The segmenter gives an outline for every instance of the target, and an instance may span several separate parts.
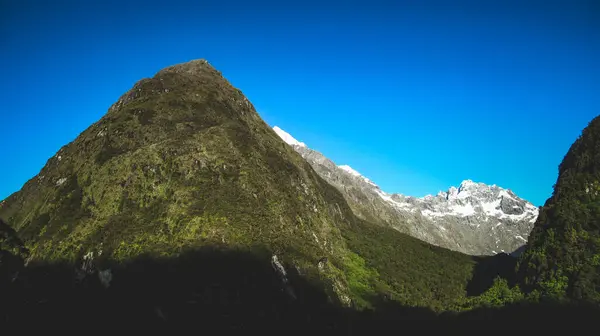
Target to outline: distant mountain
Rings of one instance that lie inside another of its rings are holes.
[[[420,198],[407,196],[400,194],[389,194],[383,191],[374,183],[347,165],[337,165],[320,153],[311,149],[275,125],[274,130],[284,141],[290,145],[308,161],[318,174],[341,191],[356,215],[367,220],[384,223],[400,231],[433,244],[472,255],[491,255],[502,252],[513,253],[525,244],[538,214],[538,208],[519,197],[509,190],[467,180],[463,181],[458,188],[452,187],[447,191],[441,191],[435,196],[430,195]]]
[[[569,298],[600,303],[600,117],[595,117],[583,131],[579,138],[572,145],[559,166],[559,175],[552,195],[545,203],[536,222],[525,251],[519,261],[518,274],[522,287],[546,297],[557,299]]]

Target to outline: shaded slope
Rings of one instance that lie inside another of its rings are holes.
[[[484,319],[492,323],[495,331],[504,327],[510,333],[528,324],[535,326],[536,331],[555,330],[556,326],[568,323],[570,331],[591,327],[599,311],[596,306],[516,305],[500,309],[480,309],[460,314],[437,314],[428,309],[403,306],[382,297],[375,301],[376,311],[358,311],[331,304],[322,289],[307,282],[293,270],[289,272],[289,280],[299,297],[294,300],[283,291],[280,276],[268,262],[268,256],[253,251],[201,248],[183,253],[179,257],[159,258],[136,257],[124,264],[112,264],[114,278],[108,288],[103,287],[93,273],[79,280],[74,279],[74,265],[67,263],[32,263],[10,289],[15,298],[8,303],[3,297],[0,306],[11,308],[0,311],[3,330],[17,330],[22,333],[58,331],[62,332],[90,330],[112,333],[131,327],[136,333],[161,331],[166,334],[180,333],[237,334],[241,331],[256,331],[291,334],[363,335],[371,333],[402,334],[409,328],[416,327],[420,333],[457,331],[462,333],[473,328],[474,320]],[[413,325],[408,320],[420,320]]]
[[[559,174],[552,196],[547,201],[541,211],[532,233],[526,250],[520,259],[518,271],[520,280],[527,289],[536,291],[547,297],[582,299],[600,303],[600,146],[600,118],[598,117],[591,121],[571,147],[559,167]]]
[[[339,192],[319,177],[305,160],[288,146],[264,123],[248,100],[205,61],[199,60],[172,66],[160,71],[152,78],[141,80],[109,109],[108,113],[50,159],[38,175],[26,183],[21,190],[7,198],[0,207],[0,216],[17,230],[31,251],[30,262],[50,262],[63,261],[74,263],[92,259],[103,269],[114,262],[130,260],[141,255],[153,258],[175,257],[188,249],[207,245],[251,250],[264,249],[276,255],[310,281],[320,284],[332,299],[346,305],[369,306],[372,298],[383,292],[404,303],[432,306],[438,309],[463,296],[473,263],[467,256],[435,248],[392,230],[381,231],[356,218]]]

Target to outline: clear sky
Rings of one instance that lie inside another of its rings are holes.
[[[278,126],[340,164],[348,164],[390,192],[419,196],[445,189],[467,179],[503,186],[540,206],[550,194],[557,177],[557,165],[588,122],[600,112],[600,0],[526,1],[342,1],[268,1],[163,2],[163,6],[150,5],[156,1],[0,1],[0,60],[3,72],[0,87],[0,141],[3,149],[0,167],[0,200],[20,188],[25,181],[37,174],[50,156],[98,119],[136,81],[172,64],[205,57],[250,98],[268,124]]]

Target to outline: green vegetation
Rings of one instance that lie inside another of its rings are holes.
[[[359,221],[342,231],[350,248],[367,261],[367,265],[378,271],[379,276],[371,285],[374,291],[382,292],[388,297],[405,305],[414,306],[426,306],[438,311],[451,308],[456,301],[466,297],[466,286],[472,276],[474,263],[471,257],[431,245],[400,233],[390,228],[377,226],[364,222]]]
[[[468,308],[484,306],[499,307],[509,304],[513,304],[524,300],[525,298],[518,285],[511,288],[506,280],[498,277],[494,281],[493,286],[486,291],[482,295],[467,299],[465,303]]]
[[[529,241],[528,249],[520,259],[518,271],[520,281],[525,289],[544,299],[557,300],[575,299],[600,303],[600,227],[598,223],[600,216],[600,117],[592,121],[572,146],[559,167],[559,176],[552,196],[543,207]]]
[[[340,193],[320,178],[304,160],[266,125],[240,91],[234,88],[214,69],[200,60],[163,69],[152,78],[141,80],[109,109],[108,113],[50,159],[38,175],[26,183],[21,191],[10,196],[0,209],[0,216],[16,228],[30,250],[33,262],[79,262],[85,254],[92,252],[103,262],[126,262],[142,255],[157,258],[176,257],[186,251],[204,246],[216,246],[253,250],[258,246],[274,253],[290,267],[298,267],[307,279],[324,287],[332,300],[359,308],[369,308],[376,297],[383,295],[406,304],[444,309],[448,302],[464,295],[473,263],[467,256],[436,248],[394,231],[363,222],[356,218]],[[327,258],[328,262],[319,268],[321,258]]]
[[[50,159],[38,175],[27,182],[21,190],[0,203],[0,218],[11,224],[23,240],[30,262],[39,265],[77,265],[92,251],[97,265],[111,265],[122,268],[141,258],[152,260],[177,260],[193,251],[209,246],[222,250],[244,251],[263,261],[276,254],[289,273],[298,272],[303,280],[322,289],[330,302],[363,310],[394,304],[415,307],[438,313],[447,310],[465,311],[478,307],[496,307],[528,299],[575,297],[596,298],[600,257],[595,196],[600,185],[587,171],[579,175],[564,167],[553,199],[542,212],[530,249],[521,260],[520,271],[524,280],[518,287],[503,279],[491,280],[500,273],[488,270],[481,296],[468,296],[469,282],[480,281],[476,276],[484,261],[430,245],[385,226],[357,218],[339,192],[319,177],[307,163],[263,122],[247,99],[214,69],[201,60],[163,69],[152,78],[141,80],[109,109],[108,113]],[[582,169],[596,157],[595,151],[573,165]],[[590,151],[597,147],[585,145]],[[581,197],[581,190],[589,190]]]

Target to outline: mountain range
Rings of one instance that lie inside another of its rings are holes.
[[[152,330],[163,327],[216,328],[220,331],[259,328],[280,333],[286,331],[360,333],[373,332],[380,325],[387,331],[402,319],[425,319],[442,323],[487,318],[515,327],[506,321],[526,319],[545,327],[547,321],[568,318],[577,326],[597,315],[600,289],[600,240],[598,232],[600,176],[600,118],[594,119],[564,157],[553,195],[540,210],[506,189],[465,180],[456,188],[421,198],[388,193],[347,165],[338,165],[281,130],[265,124],[248,99],[204,59],[170,66],[136,83],[111,106],[105,115],[49,159],[40,172],[0,204],[0,317],[4,326],[33,327],[64,331],[70,328],[106,328],[107,333],[125,325]]]
[[[446,191],[439,191],[436,196],[429,195],[421,198],[387,193],[369,179],[347,165],[337,165],[322,154],[308,147],[280,128],[275,125],[274,130],[282,139],[307,160],[318,174],[342,193],[355,214],[363,219],[384,223],[402,232],[435,245],[472,255],[492,255],[503,252],[512,254],[520,252],[521,247],[525,245],[538,215],[538,208],[515,195],[512,191],[496,186],[465,180],[458,187],[451,187]]]

